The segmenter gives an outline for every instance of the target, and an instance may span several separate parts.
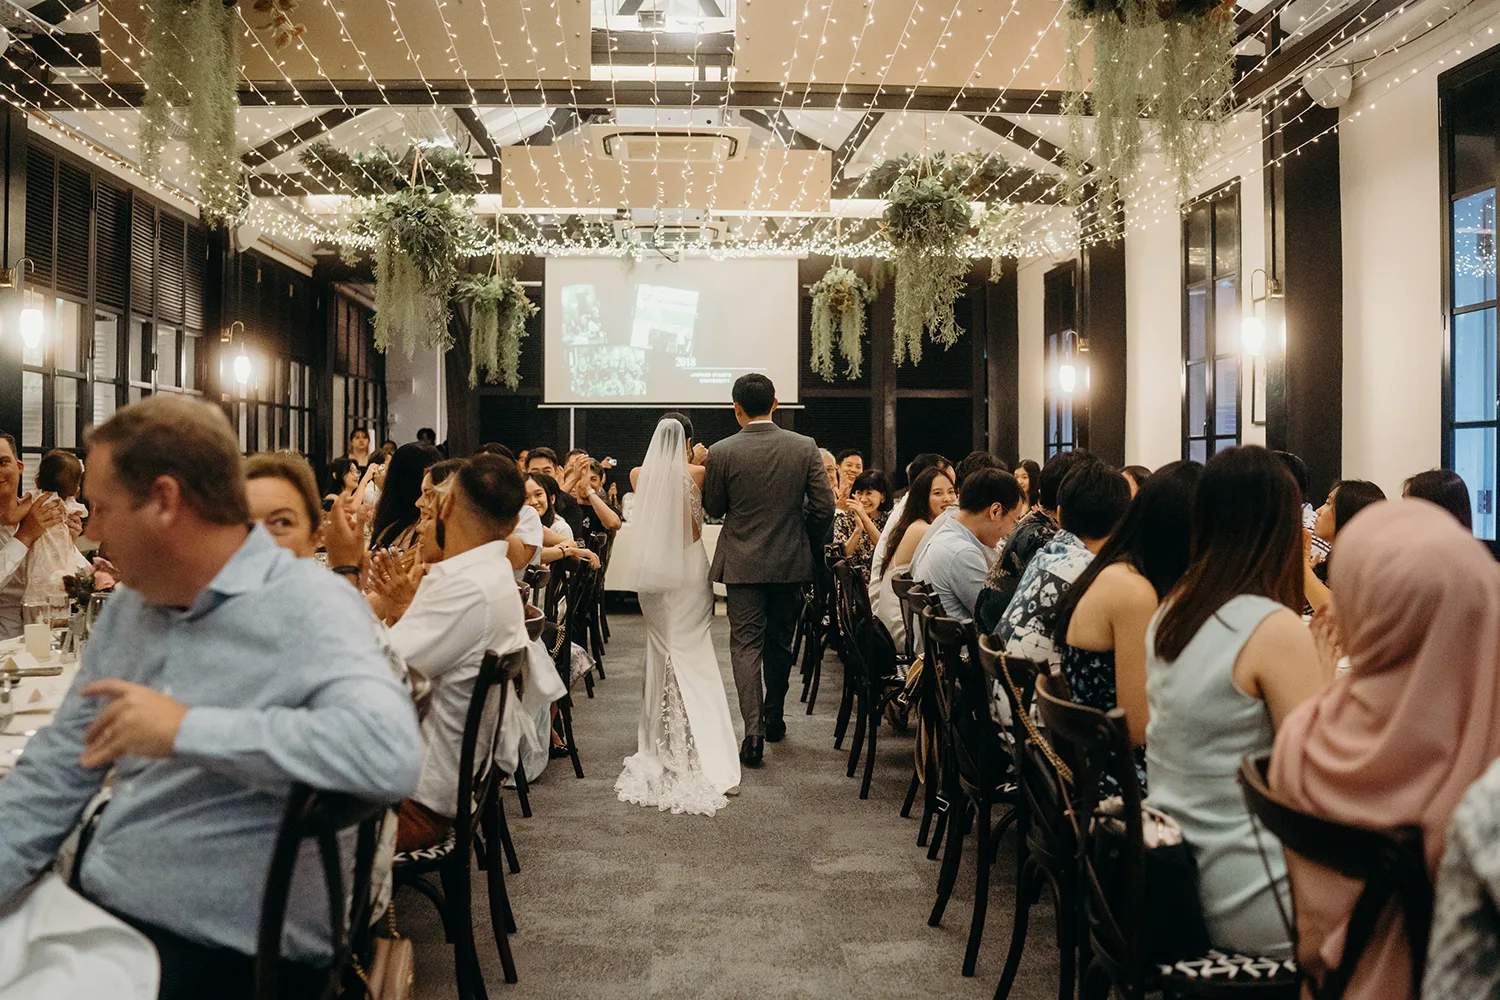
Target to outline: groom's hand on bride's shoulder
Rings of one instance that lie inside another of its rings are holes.
[[[695,465],[705,465],[709,456],[709,448],[701,443],[695,443],[691,453],[691,462]]]

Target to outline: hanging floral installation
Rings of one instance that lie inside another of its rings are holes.
[[[352,156],[325,142],[313,145],[298,156],[312,179],[334,190],[336,184],[361,196],[360,218],[354,227],[373,249],[375,280],[375,345],[383,352],[399,339],[408,357],[421,345],[445,351],[453,343],[449,328],[452,293],[459,280],[461,264],[494,248],[475,219],[473,194],[482,188],[464,154],[441,146],[414,145],[401,156],[386,148]]]
[[[1082,119],[1091,106],[1095,133],[1095,170],[1101,204],[1112,204],[1119,199],[1121,182],[1140,166],[1144,141],[1144,118],[1155,122],[1163,156],[1176,177],[1180,196],[1186,196],[1209,155],[1208,129],[1221,124],[1229,110],[1234,78],[1235,0],[1067,0],[1067,21],[1069,27],[1066,113],[1070,120],[1070,149],[1087,149]],[[1085,95],[1078,58],[1085,27],[1093,29],[1093,80],[1091,92]],[[1081,161],[1074,158],[1072,171],[1075,190],[1081,186]],[[1118,220],[1105,223],[1117,236]]]
[[[478,385],[480,368],[484,369],[487,382],[503,384],[512,391],[519,386],[519,364],[522,338],[526,336],[526,320],[538,312],[538,307],[527,296],[521,283],[502,270],[488,274],[465,277],[458,286],[457,297],[470,304],[470,388]]]
[[[305,25],[296,23],[293,16],[300,5],[300,0],[255,0],[253,8],[258,13],[269,15],[269,20],[264,24],[257,26],[257,30],[271,32],[273,45],[279,51],[285,49],[302,36],[306,30]]]
[[[967,188],[983,175],[984,165],[999,158],[965,155],[946,160],[941,154],[917,161],[913,157],[878,166],[876,170],[895,174],[895,181],[885,195],[887,205],[882,219],[894,270],[894,361],[899,367],[909,358],[914,365],[921,362],[924,331],[945,348],[953,346],[963,331],[956,323],[952,307],[971,265],[965,244],[973,214]]]
[[[836,262],[812,288],[811,349],[811,368],[826,381],[833,381],[836,371],[833,353],[836,346],[846,365],[845,377],[852,380],[860,377],[863,357],[863,340],[866,324],[866,306],[875,296],[870,286],[852,270]]]
[[[140,74],[146,90],[139,132],[143,170],[154,179],[159,179],[162,153],[168,138],[185,141],[199,188],[202,219],[213,229],[238,218],[247,208],[236,141],[237,85],[239,70],[237,14],[232,0],[145,0],[149,19]]]

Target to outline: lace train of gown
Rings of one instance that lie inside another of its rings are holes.
[[[666,811],[710,816],[728,804],[724,793],[740,783],[737,741],[710,631],[713,614],[713,594],[707,579],[707,562],[701,543],[695,543],[694,562],[701,571],[688,586],[669,593],[641,593],[640,602],[647,633],[643,708],[638,728],[638,752],[626,760],[615,787],[620,800]]]

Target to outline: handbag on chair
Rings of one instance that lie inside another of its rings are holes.
[[[375,938],[373,956],[368,971],[362,968],[356,958],[353,963],[356,973],[364,984],[366,996],[373,1000],[411,1000],[414,988],[414,950],[411,940],[401,937],[396,927],[393,901],[387,909],[391,937]]]

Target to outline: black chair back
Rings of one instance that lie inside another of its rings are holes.
[[[904,653],[909,663],[915,656],[915,633],[920,624],[920,605],[913,605],[911,598],[914,589],[918,587],[907,570],[892,574],[891,591],[900,604],[902,620],[904,627]]]
[[[1133,984],[1124,995],[1138,996],[1147,974],[1144,931],[1146,921],[1145,849],[1141,817],[1142,795],[1134,765],[1125,712],[1117,707],[1107,713],[1072,702],[1058,693],[1053,677],[1043,672],[1035,681],[1035,702],[1054,749],[1072,775],[1071,786],[1062,781],[1058,769],[1049,758],[1045,769],[1055,776],[1055,793],[1064,796],[1061,807],[1068,816],[1077,842],[1076,856],[1081,883],[1082,901],[1095,960],[1103,964],[1116,984]],[[1125,827],[1119,856],[1108,875],[1101,875],[1091,848],[1090,821],[1099,809],[1103,774],[1108,773],[1116,780],[1124,804],[1119,819]],[[1048,812],[1059,807],[1054,804],[1046,805]],[[1035,769],[1028,768],[1028,780]]]
[[[254,996],[259,1000],[273,1000],[280,997],[281,944],[294,877],[305,840],[314,840],[319,856],[328,897],[332,958],[321,997],[334,996],[354,948],[352,937],[370,926],[371,915],[371,883],[379,820],[389,807],[339,793],[319,792],[299,783],[291,789],[275,845],[263,893],[254,966]],[[346,898],[344,865],[339,840],[342,831],[358,825],[351,891]]]
[[[458,809],[454,822],[455,852],[461,857],[469,857],[472,850],[474,832],[494,797],[498,794],[504,775],[495,762],[505,712],[513,681],[519,683],[524,670],[528,653],[523,647],[503,654],[487,651],[482,661],[469,703],[460,755]]]
[[[1250,814],[1281,842],[1281,846],[1308,861],[1364,884],[1350,913],[1341,963],[1327,973],[1314,992],[1320,1000],[1335,1000],[1343,996],[1383,913],[1394,903],[1402,915],[1412,968],[1411,997],[1419,996],[1431,927],[1433,894],[1424,853],[1422,827],[1408,824],[1384,831],[1341,823],[1298,810],[1269,789],[1267,778],[1269,757],[1243,759],[1237,776]]]

